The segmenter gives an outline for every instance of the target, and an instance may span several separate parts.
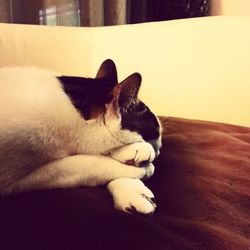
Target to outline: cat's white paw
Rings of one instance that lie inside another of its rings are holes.
[[[136,166],[140,166],[144,163],[152,163],[155,158],[155,152],[151,144],[150,144],[146,142],[139,142],[135,143],[123,146],[110,152],[109,156],[114,159],[120,162],[125,163],[129,163]]]
[[[112,194],[115,208],[116,208],[125,212],[133,213],[134,212],[145,214],[150,214],[154,212],[156,207],[154,200],[154,196],[150,189],[147,188],[143,183],[143,182],[138,179],[121,178],[113,181],[109,183],[107,187],[111,194]]]

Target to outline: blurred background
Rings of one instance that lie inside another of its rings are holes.
[[[187,18],[205,16],[210,14],[210,0],[0,0],[0,22],[11,23],[33,24],[50,25],[75,26],[88,26],[93,27],[98,26],[117,25],[168,20],[182,18]]]

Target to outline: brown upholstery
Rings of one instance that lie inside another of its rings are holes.
[[[119,249],[140,250],[195,249],[246,250],[250,248],[250,128],[210,122],[161,117],[164,130],[163,137],[163,146],[160,156],[155,162],[156,168],[155,176],[145,182],[154,192],[158,206],[155,214],[151,216],[131,215],[113,209],[112,199],[104,187],[39,191],[20,194],[0,199],[0,239],[1,249],[45,249],[92,249]]]

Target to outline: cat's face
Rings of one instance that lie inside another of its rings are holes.
[[[153,147],[155,151],[156,155],[159,155],[159,151],[161,147],[161,126],[159,120],[142,101],[138,98],[138,94],[141,84],[141,77],[139,73],[134,73],[118,84],[113,88],[111,101],[106,105],[106,109],[104,114],[105,124],[109,129],[111,133],[115,136],[125,144],[132,143],[138,141],[145,141],[150,143]],[[114,63],[112,64],[109,59],[108,65],[114,68],[108,71],[116,72]],[[102,70],[102,65],[100,69],[103,75],[105,70]]]
[[[136,132],[140,135],[142,136],[143,140],[149,142],[153,147],[157,156],[159,155],[161,146],[161,128],[159,119],[155,116],[145,104],[139,100],[136,101],[136,102],[132,104],[129,108],[125,109],[126,110],[121,109],[121,125],[122,129],[127,129],[127,130]]]
[[[85,120],[89,120],[90,124],[96,123],[98,128],[100,128],[99,132],[96,130],[97,141],[105,145],[104,150],[113,146],[115,147],[142,141],[150,142],[154,149],[157,156],[161,147],[161,128],[159,120],[157,118],[143,102],[139,100],[137,96],[141,85],[141,77],[139,73],[135,73],[127,77],[125,80],[118,84],[116,66],[112,60],[107,60],[102,63],[99,69],[95,79],[91,79],[78,77],[59,77],[65,91],[70,97],[72,102],[81,114]],[[98,125],[102,123],[102,127]]]

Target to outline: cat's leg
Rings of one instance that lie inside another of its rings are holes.
[[[110,152],[110,157],[119,161],[123,163],[125,163],[132,160],[136,166],[139,166],[144,163],[149,163],[153,161],[155,157],[155,152],[151,144],[146,142],[136,142],[138,143],[129,144],[121,147]]]
[[[75,155],[51,162],[36,169],[18,181],[11,185],[1,193],[7,193],[20,192],[28,190],[59,188],[64,188],[84,186],[94,186],[106,184],[116,179],[124,177],[140,179],[147,175],[147,168],[140,168],[124,164],[108,157],[98,155]]]
[[[127,212],[136,212],[146,214],[152,213],[155,211],[156,205],[154,202],[154,196],[152,192],[146,187],[142,181],[138,179],[126,178],[120,178],[110,182],[107,187],[109,191],[113,197],[114,205],[117,209]],[[110,153],[110,157],[124,163],[133,161],[139,167],[142,163],[147,164],[147,177],[149,177],[153,174],[154,170],[154,166],[151,162],[155,159],[155,153],[153,147],[148,143],[144,142],[140,142],[124,146],[118,149],[114,150]]]

